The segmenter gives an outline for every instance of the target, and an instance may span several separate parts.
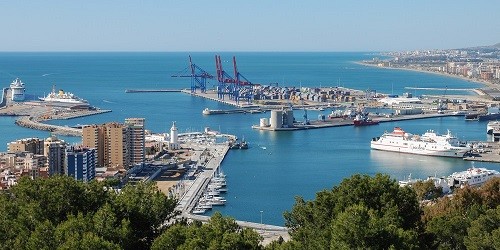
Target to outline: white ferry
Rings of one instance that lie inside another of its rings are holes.
[[[450,131],[445,135],[439,135],[431,130],[428,131],[421,136],[408,133],[399,127],[395,127],[393,132],[386,132],[381,136],[372,139],[371,144],[372,149],[395,152],[414,154],[434,156],[441,156],[462,158],[470,149],[464,145],[455,137],[451,135]]]
[[[496,177],[500,177],[500,172],[493,170],[489,170],[485,168],[477,168],[473,167],[461,172],[456,172],[449,176],[449,179],[453,181],[453,185],[456,186],[462,187],[467,185],[472,186],[477,186],[482,184],[492,178]]]
[[[46,97],[40,98],[38,98],[42,101],[49,102],[57,102],[73,104],[87,104],[89,103],[85,100],[80,98],[73,94],[69,92],[65,92],[61,89],[56,93],[55,89],[55,85],[54,85],[51,93],[49,93]]]

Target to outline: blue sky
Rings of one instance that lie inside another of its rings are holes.
[[[398,50],[459,48],[464,47],[500,43],[500,1],[496,0],[424,0],[416,1],[394,0],[320,0],[316,1],[256,0],[251,1],[223,0],[162,0],[136,1],[124,0],[78,1],[56,0],[31,1],[21,0],[10,1],[0,0],[0,51],[393,51]]]

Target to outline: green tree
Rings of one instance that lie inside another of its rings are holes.
[[[495,209],[489,209],[486,213],[482,215],[477,219],[471,222],[471,226],[467,230],[467,235],[464,239],[464,243],[467,249],[500,249],[500,205]]]
[[[425,181],[419,181],[413,184],[412,183],[412,187],[415,191],[417,195],[418,200],[433,200],[438,198],[442,196],[443,194],[442,187],[436,187],[433,181],[432,180],[429,180]]]
[[[385,241],[392,241],[384,245],[409,246],[414,246],[416,236],[421,225],[420,220],[421,211],[414,191],[409,188],[401,188],[396,181],[385,175],[378,174],[373,177],[365,175],[356,175],[344,180],[330,191],[325,190],[316,194],[316,198],[311,201],[305,201],[300,197],[296,197],[296,202],[291,211],[284,213],[286,224],[290,229],[291,241],[297,241],[303,249],[327,249],[336,244],[332,239],[333,237],[337,240],[347,236],[364,235],[368,236],[357,240],[356,246],[368,246],[373,238],[377,239],[382,238],[377,234],[382,234]],[[351,220],[360,220],[364,223],[371,223],[372,227],[377,229],[373,237],[367,237],[373,233],[369,231],[369,227],[358,227],[350,231],[340,225],[340,221],[350,222],[347,218]],[[290,243],[283,247],[295,245]],[[366,217],[363,218],[363,210]],[[356,216],[352,214],[360,212]]]
[[[119,220],[125,219],[130,222],[131,233],[129,243],[132,245],[127,245],[126,248],[135,249],[145,249],[150,247],[154,239],[162,233],[162,226],[168,221],[172,219],[177,214],[174,210],[176,205],[176,200],[168,198],[166,195],[160,192],[154,183],[139,183],[133,187],[129,185],[122,189],[122,192],[113,199],[111,204]]]
[[[152,249],[212,249],[216,250],[220,249],[224,250],[235,249],[258,249],[262,248],[259,244],[263,238],[253,230],[247,229],[243,229],[237,225],[234,219],[229,218],[225,218],[217,211],[205,225],[197,222],[187,225],[178,224],[169,228],[153,242]]]

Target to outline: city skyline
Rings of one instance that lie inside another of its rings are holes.
[[[500,36],[494,27],[500,26],[500,19],[496,18],[496,11],[500,6],[500,2],[492,1],[475,2],[467,1],[434,1],[402,2],[393,0],[380,2],[364,1],[318,1],[310,2],[288,1],[254,1],[250,2],[236,1],[153,1],[145,2],[123,1],[98,1],[72,2],[53,0],[39,2],[24,1],[0,2],[0,21],[3,25],[3,38],[0,42],[0,51],[163,51],[167,52],[188,51],[335,51],[392,51],[430,49],[448,49],[492,45],[500,42]]]

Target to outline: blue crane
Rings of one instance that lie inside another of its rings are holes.
[[[191,93],[195,93],[197,88],[199,88],[202,93],[206,93],[207,79],[212,79],[215,77],[214,76],[204,70],[203,69],[192,62],[191,56],[189,56],[189,66],[180,72],[176,74],[172,75],[172,77],[190,77],[191,79]]]

